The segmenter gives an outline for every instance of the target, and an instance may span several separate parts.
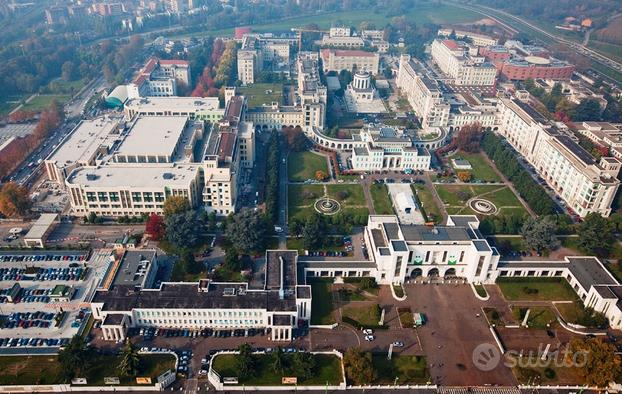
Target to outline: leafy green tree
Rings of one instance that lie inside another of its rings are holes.
[[[285,366],[284,365],[285,359],[285,355],[281,347],[279,345],[272,354],[271,359],[271,365],[274,372],[279,374],[283,374]]]
[[[347,379],[356,385],[364,385],[372,383],[375,377],[375,373],[372,361],[372,356],[370,352],[363,352],[358,348],[350,348],[345,352],[343,360]]]
[[[242,268],[237,249],[232,248],[228,248],[225,252],[224,268],[232,272],[239,272]]]
[[[523,238],[523,242],[528,249],[535,250],[538,252],[554,250],[560,245],[555,235],[557,225],[552,217],[546,216],[538,218],[528,217],[523,224],[521,230],[521,234]]]
[[[243,253],[248,253],[265,249],[266,235],[268,231],[268,226],[264,217],[257,211],[245,209],[233,216],[231,222],[227,225],[226,234],[228,239],[237,250]]]
[[[239,353],[235,359],[235,366],[239,377],[243,379],[254,376],[255,374],[255,361],[252,352],[252,347],[247,343],[239,345],[237,349]]]
[[[86,370],[90,366],[89,351],[83,339],[78,335],[74,335],[68,345],[58,353],[58,360],[61,366],[61,372],[63,381],[68,382],[76,376]]]
[[[140,365],[140,358],[138,352],[138,350],[129,338],[126,338],[125,345],[121,351],[121,359],[118,366],[118,369],[122,375],[127,376],[135,376],[138,374]]]
[[[576,108],[574,112],[573,121],[599,121],[601,116],[601,110],[599,102],[594,99],[587,98],[582,100]]]
[[[201,262],[196,261],[193,253],[185,248],[182,253],[182,260],[184,271],[190,274],[198,274],[204,271],[205,267]]]
[[[197,220],[193,211],[186,211],[188,212],[171,215],[165,218],[166,238],[171,243],[180,248],[192,248],[196,246],[200,239],[199,235],[196,230],[196,224]]]
[[[170,196],[164,201],[163,206],[163,211],[165,218],[173,215],[180,214],[184,213],[190,210],[191,208],[189,201],[186,197],[180,196]]]
[[[313,376],[314,370],[316,365],[314,357],[310,353],[306,352],[298,352],[294,354],[292,362],[294,370],[296,375],[301,377],[304,379],[308,379]]]
[[[590,213],[585,217],[583,222],[577,228],[579,250],[587,254],[603,257],[607,256],[609,253],[615,240],[613,233],[614,228],[613,224],[603,217],[596,213]]]
[[[308,217],[303,228],[301,233],[302,239],[302,243],[304,248],[310,250],[315,250],[323,246],[325,230],[325,224],[322,218],[318,215],[315,214]]]

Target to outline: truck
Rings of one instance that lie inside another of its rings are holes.
[[[413,316],[414,327],[419,327],[424,325],[426,321],[425,315],[422,313],[414,313]]]

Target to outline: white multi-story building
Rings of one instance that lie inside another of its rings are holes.
[[[131,83],[127,85],[127,94],[129,99],[133,99],[143,97],[157,97],[176,96],[178,83],[182,83],[189,87],[190,83],[190,67],[188,62],[183,60],[163,60],[151,57]]]
[[[352,72],[361,71],[367,71],[374,75],[378,74],[379,70],[379,62],[380,58],[379,53],[360,50],[349,50],[327,49],[322,49],[321,52],[323,63],[324,72],[334,71],[338,72],[342,70],[347,70]]]
[[[125,119],[129,121],[137,116],[184,116],[188,117],[192,120],[203,120],[212,123],[218,122],[223,116],[225,111],[220,105],[218,97],[206,97],[202,98],[196,97],[150,97],[129,100],[125,103],[124,108]]]
[[[149,116],[137,115],[118,133],[110,136],[109,149],[99,146],[94,150],[89,143],[81,149],[71,148],[65,156],[92,157],[97,152],[96,158],[72,167],[64,182],[69,191],[72,212],[77,215],[86,215],[92,212],[102,216],[116,217],[125,215],[132,216],[162,212],[164,200],[170,196],[180,195],[188,199],[192,207],[203,207],[208,212],[214,212],[218,215],[227,215],[235,211],[237,205],[238,179],[244,168],[252,167],[255,157],[254,126],[244,122],[245,102],[244,97],[236,96],[229,99],[222,119],[216,124],[206,124],[200,120],[190,120],[188,115],[159,115]],[[52,161],[45,166],[58,166],[57,161]],[[207,141],[200,145],[201,149],[197,145],[199,141]]]
[[[361,48],[365,46],[365,41],[361,37],[355,36],[328,36],[324,35],[320,43],[321,47],[334,47],[347,48],[352,49]]]
[[[126,338],[128,327],[149,327],[169,329],[186,329],[196,331],[207,329],[219,330],[248,329],[268,330],[273,341],[291,341],[293,329],[302,321],[308,321],[311,316],[311,287],[298,281],[298,256],[296,251],[267,250],[263,284],[251,286],[245,282],[218,282],[207,279],[192,282],[162,283],[157,289],[145,283],[152,274],[157,271],[157,257],[154,251],[140,250],[126,253],[110,272],[95,293],[91,305],[94,318],[101,321],[104,340],[122,341]]]
[[[258,55],[256,50],[240,49],[237,54],[237,61],[238,79],[245,85],[253,84],[255,81],[255,76],[257,72],[260,68],[259,65],[260,59],[258,59]]]
[[[350,37],[351,35],[351,29],[348,27],[331,27],[329,30],[329,37]]]
[[[66,177],[74,170],[79,167],[86,166],[96,166],[101,158],[110,152],[117,141],[121,139],[120,129],[124,127],[120,124],[121,119],[106,116],[90,120],[82,120],[69,135],[48,157],[45,161],[45,167],[48,178],[64,187]]]
[[[547,183],[566,203],[568,207],[582,218],[592,211],[607,217],[611,212],[611,205],[620,184],[617,177],[622,166],[621,161],[613,157],[604,157],[598,162],[568,135],[549,124],[548,120],[526,103],[513,98],[500,100],[499,111],[500,122],[499,132],[536,170]]]
[[[493,46],[498,44],[498,40],[494,38],[480,33],[476,33],[467,31],[457,30],[447,28],[443,28],[438,30],[438,35],[443,37],[450,38],[452,31],[457,39],[464,39],[465,37],[471,40],[472,44],[476,46]]]
[[[363,143],[353,147],[351,159],[352,169],[356,171],[370,171],[391,170],[406,171],[419,170],[428,171],[430,168],[430,161],[431,157],[427,149],[414,146],[412,138],[400,131],[390,127],[384,127],[366,126],[354,139]]]
[[[453,40],[441,40],[435,39],[431,46],[431,54],[434,61],[443,72],[452,78],[453,85],[472,85],[479,86],[494,85],[496,80],[497,70],[493,64],[486,61],[484,57],[478,55],[478,48],[474,46],[469,46],[462,42],[457,42]]]
[[[611,155],[619,159],[622,159],[622,124],[614,124],[607,122],[583,122],[580,124],[576,125],[576,131],[589,139],[594,143],[602,147],[605,147],[609,149]]]
[[[434,127],[443,127],[449,124],[450,105],[444,98],[443,94],[437,82],[427,75],[422,65],[407,55],[402,55],[400,58],[399,69],[397,79],[397,85],[406,96],[415,113],[420,119],[423,128]]]

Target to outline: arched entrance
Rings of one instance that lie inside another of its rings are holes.
[[[438,268],[433,268],[428,271],[428,277],[439,277],[439,272]]]
[[[444,276],[445,278],[454,277],[456,276],[456,272],[455,268],[450,268],[446,270]]]
[[[418,268],[414,268],[410,275],[411,278],[416,278],[422,276],[422,273],[423,275],[422,269]]]

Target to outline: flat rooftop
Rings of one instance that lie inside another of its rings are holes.
[[[136,250],[134,251],[126,251],[123,256],[119,267],[114,278],[113,285],[122,285],[141,286],[150,269],[152,268],[152,263],[156,255],[156,250]]]
[[[140,117],[135,121],[126,137],[120,145],[116,152],[117,155],[128,156],[172,156],[176,146],[183,133],[188,118],[184,116],[164,116],[152,117],[147,116]]]
[[[199,164],[162,164],[124,165],[110,164],[97,168],[80,168],[71,173],[67,180],[69,183],[80,184],[85,187],[102,188],[119,187],[138,188],[171,187],[179,186],[186,187],[191,181],[195,179],[200,166]]]
[[[278,290],[281,286],[281,281],[284,289],[289,288],[291,289],[297,285],[297,278],[296,263],[298,254],[297,251],[285,250],[268,250],[266,253],[266,262],[265,285],[266,289],[271,290]]]
[[[247,290],[246,284],[240,283],[209,283],[208,290],[199,292],[198,283],[163,283],[160,289],[149,289],[137,291],[130,285],[120,285],[112,286],[110,290],[98,290],[93,299],[92,303],[103,303],[102,311],[123,311],[128,312],[134,309],[265,309],[269,311],[283,311],[292,312],[296,311],[296,303],[295,294],[281,299],[278,291],[252,290]]]
[[[119,122],[119,118],[102,117],[91,120],[82,120],[69,136],[52,154],[47,160],[52,161],[56,161],[59,167],[69,166],[75,163],[90,161],[96,154],[99,148],[103,146],[110,147],[116,140],[120,138],[118,134],[112,134]]]
[[[173,114],[178,111],[182,112],[216,110],[220,109],[219,104],[219,99],[216,97],[207,97],[203,98],[195,97],[153,97],[134,99],[129,100],[124,106],[137,110],[146,111],[171,111]]]
[[[24,237],[24,239],[42,239],[45,235],[58,219],[58,214],[54,213],[43,213],[37,220]]]

